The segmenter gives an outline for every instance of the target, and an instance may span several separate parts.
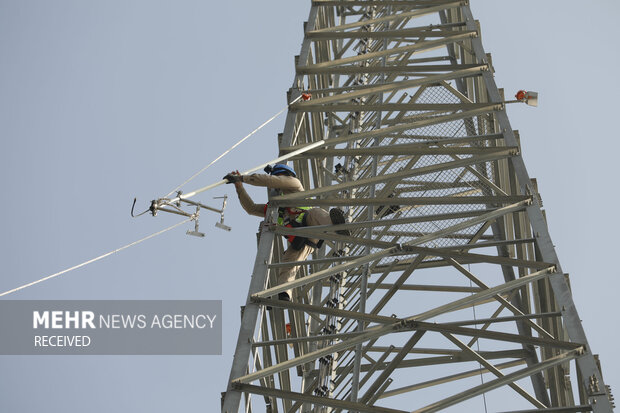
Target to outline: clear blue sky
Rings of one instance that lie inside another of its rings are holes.
[[[0,0],[0,166],[5,199],[0,206],[2,271],[1,292],[71,266],[135,240],[178,221],[171,216],[129,218],[131,202],[136,195],[140,205],[165,194],[285,105],[285,94],[293,79],[293,55],[298,55],[310,2],[277,0],[271,2]],[[509,114],[513,128],[520,130],[524,157],[531,177],[537,177],[552,236],[565,271],[570,273],[575,301],[594,352],[601,355],[604,377],[615,389],[620,381],[616,344],[620,334],[613,320],[620,276],[617,264],[618,202],[616,161],[620,147],[616,128],[620,31],[616,21],[620,8],[617,1],[580,2],[471,0],[474,16],[481,21],[484,48],[493,55],[497,83],[510,95],[523,87],[540,92],[540,107],[510,106]],[[218,412],[220,394],[224,390],[237,334],[240,307],[244,302],[255,252],[257,220],[244,214],[233,196],[225,217],[232,230],[230,234],[212,227],[218,216],[203,213],[202,225],[208,236],[201,240],[184,235],[184,227],[92,265],[15,294],[12,299],[220,299],[224,301],[224,355],[196,357],[0,357],[0,411],[40,412],[83,411]],[[186,188],[191,189],[214,182],[231,169],[246,169],[276,156],[276,135],[284,126],[281,118]],[[211,195],[234,194],[230,187],[221,187]],[[204,196],[203,202],[218,205]]]

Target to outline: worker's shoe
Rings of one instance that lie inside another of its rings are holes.
[[[329,213],[330,214],[330,218],[333,225],[338,225],[345,224],[346,222],[343,211],[341,209],[337,208],[332,208]],[[336,231],[337,234],[349,236],[350,235],[350,231],[345,229],[341,229]]]
[[[292,300],[287,292],[280,292],[278,295],[278,300],[290,302]],[[272,309],[272,307],[271,306],[267,306],[266,309],[267,311],[271,311]]]

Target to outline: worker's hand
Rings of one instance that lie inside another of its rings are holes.
[[[231,184],[232,183],[236,185],[234,186],[238,186],[242,185],[242,177],[239,171],[234,171],[230,173],[223,177],[223,179],[227,180],[227,184]]]

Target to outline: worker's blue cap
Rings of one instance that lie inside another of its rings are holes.
[[[293,177],[296,177],[296,173],[293,168],[289,167],[288,165],[282,164],[277,164],[272,167],[270,174],[273,175],[277,175],[283,173],[287,173],[292,174]]]

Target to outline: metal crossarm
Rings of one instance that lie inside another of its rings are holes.
[[[416,0],[313,0],[299,57],[295,59],[296,77],[288,94],[289,110],[279,142],[279,156],[290,160],[307,191],[285,195],[271,194],[267,220],[261,227],[258,250],[226,392],[222,399],[222,413],[239,412],[245,394],[245,412],[391,412],[482,411],[478,397],[493,390],[506,405],[493,411],[612,412],[611,398],[578,316],[568,282],[551,242],[537,189],[526,170],[519,141],[508,120],[502,93],[495,83],[491,61],[481,45],[480,30],[466,1]],[[278,207],[342,208],[347,221],[343,224],[288,228],[273,224]],[[283,262],[281,235],[324,240],[305,261]],[[278,271],[297,268],[297,279],[277,285]],[[280,301],[277,294],[293,289],[292,301]]]

